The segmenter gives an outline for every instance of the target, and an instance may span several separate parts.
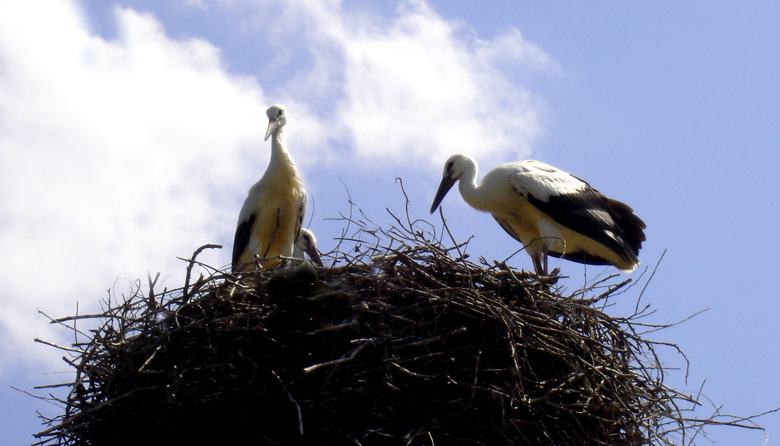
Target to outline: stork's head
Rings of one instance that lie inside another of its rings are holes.
[[[317,248],[317,242],[313,232],[306,228],[301,228],[297,239],[295,243],[295,255],[302,257],[302,253],[305,252],[313,262],[322,267],[323,265],[320,254]]]
[[[286,114],[285,109],[282,105],[276,104],[268,108],[266,113],[269,120],[269,124],[265,135],[264,140],[267,140],[270,136],[272,134],[286,124]]]
[[[441,182],[437,191],[430,210],[431,215],[436,210],[443,199],[456,182],[460,180],[466,170],[475,168],[475,163],[473,159],[465,155],[457,154],[452,156],[446,161]]]

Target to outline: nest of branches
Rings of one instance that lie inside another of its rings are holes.
[[[37,435],[41,444],[74,445],[200,444],[207,438],[220,438],[220,444],[293,445],[665,445],[699,425],[683,417],[678,404],[693,400],[665,386],[654,343],[641,337],[637,315],[615,318],[603,312],[606,300],[628,288],[607,278],[567,296],[555,287],[556,278],[543,278],[511,269],[501,262],[476,264],[467,260],[458,244],[446,247],[416,222],[401,222],[383,231],[349,219],[358,229],[341,240],[352,248],[329,254],[336,266],[316,269],[299,268],[234,275],[216,269],[190,284],[190,271],[197,261],[189,260],[187,283],[180,289],[155,294],[151,280],[148,291],[107,304],[103,313],[55,320],[78,332],[80,340],[67,348],[75,375],[67,396],[59,399],[65,413],[47,421],[50,427]],[[75,326],[86,318],[99,323],[87,334]],[[380,233],[390,242],[369,241]]]

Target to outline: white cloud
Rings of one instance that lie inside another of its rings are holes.
[[[74,3],[58,1],[37,2],[3,2],[0,7],[0,163],[1,246],[0,267],[3,277],[0,323],[15,339],[3,343],[3,359],[30,344],[33,337],[52,336],[34,310],[39,307],[56,316],[74,313],[76,300],[92,308],[121,272],[144,278],[147,271],[180,272],[184,265],[174,257],[188,255],[200,244],[230,239],[236,211],[240,205],[224,198],[234,196],[237,202],[264,166],[258,147],[263,147],[265,97],[256,81],[227,74],[221,64],[219,50],[207,42],[195,39],[180,41],[168,38],[155,18],[122,8],[114,11],[120,38],[113,42],[91,35]]]
[[[443,19],[421,0],[402,1],[393,18],[378,17],[370,12],[348,9],[340,2],[288,1],[281,11],[264,0],[259,0],[265,15],[258,19],[268,31],[269,39],[281,36],[280,45],[287,45],[289,37],[302,31],[313,69],[297,74],[285,88],[292,96],[312,98],[332,104],[324,118],[350,138],[351,148],[366,161],[384,165],[404,165],[413,161],[426,168],[437,167],[453,152],[470,153],[486,164],[505,159],[519,159],[529,154],[532,143],[543,133],[546,110],[544,100],[517,83],[518,73],[531,72],[556,75],[561,71],[556,63],[538,47],[525,40],[518,30],[511,29],[498,33],[489,40],[482,39],[466,24]],[[300,63],[299,58],[290,63],[288,52],[271,62],[280,65]]]

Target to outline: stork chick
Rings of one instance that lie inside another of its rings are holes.
[[[323,266],[320,253],[317,247],[317,241],[313,232],[307,228],[301,228],[298,238],[295,243],[294,253],[293,257],[300,259],[304,259],[304,252],[308,255],[312,262],[319,266]]]

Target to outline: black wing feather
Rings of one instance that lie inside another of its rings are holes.
[[[637,252],[641,247],[641,245],[646,239],[644,232],[646,225],[639,217],[635,215],[633,209],[627,204],[611,198],[606,198],[608,204],[613,211],[613,214],[618,224],[626,235],[626,239],[630,246],[635,247]]]
[[[644,223],[632,213],[631,208],[621,202],[609,199],[594,189],[587,187],[575,193],[552,195],[545,201],[528,194],[527,198],[529,202],[552,218],[557,222],[602,244],[626,259],[631,261],[631,256],[636,257],[644,239]],[[599,264],[604,264],[604,260],[582,253],[551,253],[550,255],[582,263]]]
[[[232,259],[232,268],[233,272],[236,272],[237,265],[242,253],[248,246],[251,234],[251,230],[253,226],[257,216],[256,214],[252,214],[248,220],[242,221],[237,227],[234,239]]]
[[[302,199],[301,204],[298,210],[298,219],[295,231],[294,237],[294,241],[296,241],[300,235],[301,229],[303,225],[305,215],[305,211],[307,200],[307,194],[304,192]]]

